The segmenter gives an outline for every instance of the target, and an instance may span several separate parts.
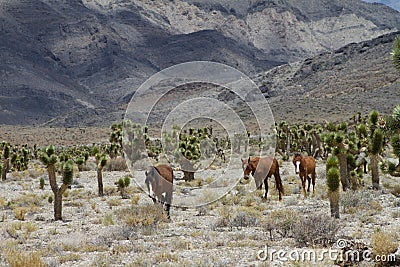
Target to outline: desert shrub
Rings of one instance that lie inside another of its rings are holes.
[[[124,171],[128,169],[127,166],[125,159],[122,157],[118,157],[114,158],[110,158],[107,162],[104,168],[105,171]]]
[[[342,194],[340,200],[340,205],[342,208],[344,213],[352,213],[359,209],[369,209],[370,207],[370,202],[372,201],[372,197],[371,196],[368,192],[364,191],[345,191],[347,192],[342,192]]]
[[[225,227],[229,226],[230,222],[232,219],[232,208],[223,208],[219,210],[219,216],[214,226],[217,227]]]
[[[373,234],[371,239],[372,247],[372,254],[374,255],[374,259],[377,255],[382,260],[391,254],[395,253],[397,250],[399,245],[397,241],[397,234],[395,233],[385,231],[378,229]],[[385,263],[385,261],[384,261],[380,263],[382,263],[383,266]]]
[[[269,215],[262,219],[261,224],[265,231],[269,233],[272,239],[273,233],[277,233],[281,237],[293,237],[296,223],[299,219],[299,213],[293,209],[287,208],[285,209],[272,211]]]
[[[331,243],[332,243],[335,238],[335,235],[339,228],[339,225],[336,220],[332,218],[328,215],[322,214],[312,214],[312,215],[301,217],[296,223],[294,229],[294,237],[297,243],[304,246],[321,245],[326,246]]]
[[[231,208],[222,208],[220,211],[220,215],[214,226],[215,227],[231,227],[229,228],[238,227],[244,227],[255,226],[259,224],[259,218],[261,217],[261,213],[253,209],[244,207],[234,210]]]
[[[258,219],[256,215],[254,213],[243,210],[239,211],[238,211],[232,219],[231,224],[234,227],[245,227],[254,226],[258,225]]]

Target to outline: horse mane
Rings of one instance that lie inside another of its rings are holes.
[[[153,166],[150,167],[154,170],[161,176],[161,174],[157,167]],[[157,186],[159,182],[159,179],[158,175],[154,175],[154,179],[155,179]]]

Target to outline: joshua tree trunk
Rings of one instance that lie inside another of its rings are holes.
[[[62,198],[64,193],[68,187],[67,185],[63,184],[61,186],[54,195],[55,196],[54,201],[54,216],[55,220],[62,220]]]
[[[380,189],[380,184],[378,166],[378,155],[376,154],[372,154],[370,155],[371,163],[372,183],[372,186],[374,190],[376,190]]]
[[[348,174],[347,167],[347,163],[346,154],[341,153],[337,155],[339,163],[339,165],[340,177],[343,191],[346,191],[348,187],[348,183],[347,172]]]
[[[98,194],[101,198],[104,194],[103,187],[103,183],[102,179],[103,181],[102,172],[102,167],[99,166],[97,170],[97,174],[98,188]]]
[[[48,173],[50,185],[54,195],[54,219],[57,220],[62,220],[62,197],[64,193],[68,187],[68,185],[64,184],[62,184],[60,188],[57,188],[55,171],[55,167],[54,164],[50,164],[47,168],[48,168]]]
[[[338,219],[340,218],[339,211],[339,190],[337,190],[333,192],[328,192],[329,202],[330,200],[330,205],[331,217],[338,218]]]
[[[2,177],[2,181],[5,181],[6,180],[6,176],[9,170],[9,160],[8,158],[3,160],[3,165],[1,177]]]

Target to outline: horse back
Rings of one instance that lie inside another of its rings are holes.
[[[260,165],[259,170],[264,173],[268,173],[268,177],[269,176],[276,173],[277,166],[279,169],[277,160],[273,157],[263,157],[265,158],[260,158],[259,161],[258,165]]]
[[[314,158],[312,156],[308,156],[303,158],[305,162],[305,167],[306,165],[307,170],[309,170],[309,172],[314,171],[316,166],[316,162]]]
[[[161,164],[155,167],[161,176],[168,182],[172,184],[173,182],[173,169],[168,165],[165,164]]]

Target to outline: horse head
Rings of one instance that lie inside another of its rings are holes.
[[[295,170],[296,174],[299,174],[300,172],[300,166],[302,158],[303,158],[300,152],[296,152],[294,155],[293,159],[293,163],[295,166]]]
[[[159,174],[157,170],[154,166],[150,166],[145,172],[146,177],[145,182],[146,185],[149,193],[149,196],[153,198],[154,196],[155,198],[155,194],[154,190],[156,190],[158,182],[159,176]]]
[[[253,173],[255,171],[256,167],[255,165],[254,167],[254,162],[251,161],[250,157],[247,159],[242,159],[242,168],[244,172],[244,176],[242,177],[246,180],[250,179],[249,178],[250,173]]]

